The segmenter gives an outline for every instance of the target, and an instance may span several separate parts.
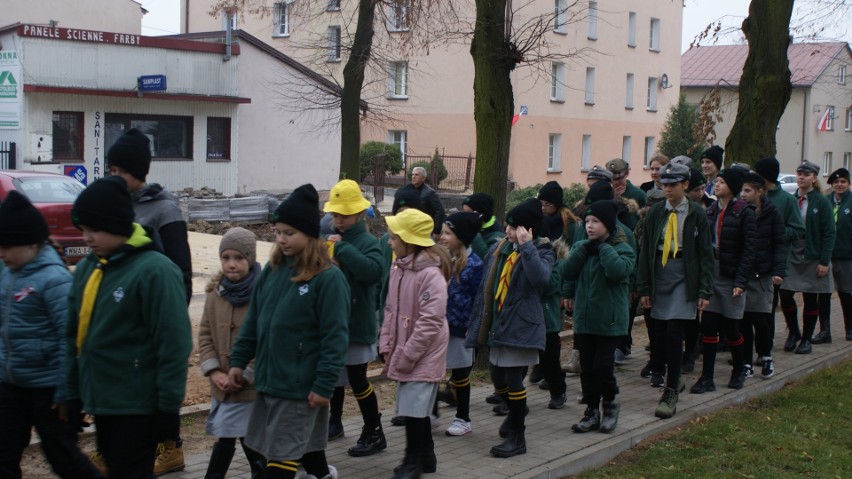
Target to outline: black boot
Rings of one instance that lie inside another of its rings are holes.
[[[348,455],[355,457],[361,457],[373,455],[387,448],[387,444],[380,421],[374,424],[365,424],[356,445],[348,449]]]
[[[600,431],[606,433],[612,432],[617,425],[620,407],[615,401],[609,401],[603,400],[603,416],[600,423]]]
[[[328,437],[328,442],[344,437],[345,435],[344,428],[342,422],[342,418],[338,417],[329,416]]]
[[[421,457],[419,453],[406,453],[403,463],[394,468],[394,474],[393,479],[417,479],[421,477],[423,473]]]
[[[811,344],[830,344],[832,341],[831,332],[827,329],[821,329],[820,332],[811,339]]]
[[[266,459],[263,455],[247,446],[243,441],[242,447],[248,463],[249,463],[251,471],[251,479],[261,479],[265,478]]]
[[[510,431],[507,437],[503,443],[497,446],[491,448],[490,453],[492,456],[500,458],[507,458],[526,453],[527,451],[525,440],[524,428],[517,430],[513,428]]]
[[[215,443],[212,450],[205,479],[224,479],[231,463],[235,451],[235,447],[233,443],[224,443],[220,440]]]
[[[598,409],[587,406],[582,419],[577,423],[572,426],[572,430],[576,433],[583,433],[598,429],[600,428],[601,420],[600,412]]]

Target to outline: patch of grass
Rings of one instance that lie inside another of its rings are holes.
[[[852,360],[841,365],[818,372],[797,383],[790,383],[780,391],[725,410],[710,417],[700,417],[678,430],[649,439],[618,457],[607,466],[582,474],[579,478],[675,478],[702,477],[797,478],[801,477],[844,478],[852,477],[852,398],[849,393],[852,382]]]

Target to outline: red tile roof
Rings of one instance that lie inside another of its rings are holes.
[[[748,49],[748,45],[722,45],[718,46],[704,46],[690,49],[681,56],[681,87],[710,87],[718,83],[731,86],[738,86]],[[845,42],[826,42],[824,43],[801,43],[790,45],[788,53],[793,87],[811,86],[840,51],[849,48]]]

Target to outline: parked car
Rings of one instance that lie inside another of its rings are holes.
[[[787,192],[793,194],[798,188],[795,174],[780,174],[778,178],[778,182],[782,189]]]
[[[83,257],[88,254],[89,250],[84,241],[81,231],[74,226],[71,219],[71,210],[74,202],[85,186],[73,178],[53,173],[13,170],[0,170],[0,200],[4,200],[10,191],[16,190],[26,195],[46,219],[51,237],[62,246],[68,264],[75,264]]]

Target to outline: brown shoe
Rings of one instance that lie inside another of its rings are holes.
[[[157,453],[154,466],[154,475],[159,476],[171,472],[183,470],[185,468],[184,457],[182,447],[177,446],[175,441],[166,441],[158,444]]]

